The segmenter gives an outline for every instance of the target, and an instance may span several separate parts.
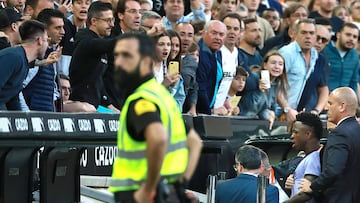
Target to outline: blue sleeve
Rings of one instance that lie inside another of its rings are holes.
[[[274,185],[269,185],[266,190],[266,203],[279,203],[279,192],[277,188],[278,187],[272,186]]]
[[[15,55],[13,54],[7,54],[5,55],[1,55],[0,58],[1,63],[0,72],[0,92],[2,89],[8,81],[14,74],[18,72],[19,68],[20,70],[22,65],[21,62],[22,60]]]
[[[179,107],[181,112],[182,112],[182,108],[186,97],[185,94],[183,80],[181,76],[178,82],[177,82],[173,88],[174,89],[174,93],[173,96],[176,101],[176,102]]]
[[[200,9],[194,10],[196,9],[191,8],[191,10],[193,13],[192,17],[190,19],[190,16],[187,16],[185,17],[189,19],[185,19],[189,21],[187,22],[194,21],[206,21],[205,14],[205,8],[204,4],[200,2]]]

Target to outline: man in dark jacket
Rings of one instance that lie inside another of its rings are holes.
[[[360,147],[358,143],[360,143],[360,135],[359,137],[360,126],[356,119],[355,115],[358,104],[356,93],[349,87],[340,87],[331,92],[329,98],[327,107],[328,113],[328,121],[338,126],[328,135],[328,141],[324,151],[322,167],[322,171],[318,178],[311,182],[307,180],[303,180],[300,189],[305,192],[311,192],[315,194],[323,194],[323,202],[332,203],[344,202],[351,203],[360,202],[360,179],[358,175],[360,168]]]
[[[26,86],[22,91],[27,105],[30,110],[44,111],[55,112],[55,106],[54,99],[60,98],[60,92],[57,85],[56,74],[56,70],[53,64],[46,64],[46,65],[39,67],[34,68],[29,71],[27,79],[33,76],[30,81],[26,81]],[[47,57],[54,51],[56,51],[57,47],[63,36],[65,32],[63,28],[64,24],[64,16],[62,12],[58,10],[52,9],[45,9],[40,12],[38,16],[38,20],[43,23],[46,24],[48,36],[50,37],[49,46],[47,49],[45,56]],[[53,57],[61,57],[55,55]],[[60,56],[60,49],[58,49],[59,53]]]
[[[107,107],[115,111],[119,111],[113,104],[106,91],[104,85],[103,76],[108,66],[108,58],[107,53],[110,53],[113,49],[116,39],[109,39],[104,37],[109,36],[114,25],[114,19],[111,4],[100,2],[95,2],[91,4],[88,13],[88,19],[89,27],[78,32],[75,37],[75,42],[74,44],[75,48],[70,65],[70,77],[73,90],[70,99],[74,101],[78,101],[87,102],[95,106],[96,108],[100,105]]]
[[[257,177],[262,171],[262,160],[261,153],[259,149],[253,146],[249,145],[244,145],[237,150],[235,157],[235,169],[238,175],[237,177],[226,181],[217,185],[216,189],[215,200],[216,203],[245,203],[256,202],[257,197],[258,177]],[[271,184],[266,187],[266,203],[279,203],[279,193],[277,188]]]
[[[220,82],[223,76],[222,63],[222,58],[221,54],[220,49],[223,44],[226,33],[226,26],[220,21],[214,20],[209,22],[209,26],[204,30],[203,37],[199,42],[200,51],[199,54],[199,62],[196,77],[199,86],[198,95],[197,109],[199,113],[210,114],[213,110]]]
[[[37,59],[41,59],[44,57],[46,49],[48,46],[48,38],[46,30],[45,25],[37,21],[30,20],[25,22],[20,26],[19,31],[23,42],[20,46],[7,48],[0,51],[0,110],[20,110],[20,106],[18,94],[22,89],[22,84],[27,74],[29,66],[29,62],[31,62]]]

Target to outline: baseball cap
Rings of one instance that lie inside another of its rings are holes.
[[[0,11],[0,29],[5,28],[18,21],[21,21],[21,15],[11,7],[6,7],[8,8],[2,9]]]

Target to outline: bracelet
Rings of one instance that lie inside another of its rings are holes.
[[[148,192],[148,191],[144,189],[144,193],[148,201],[148,202],[153,203],[154,203],[154,200],[156,195],[156,191],[152,192]]]

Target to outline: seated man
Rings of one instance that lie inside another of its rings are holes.
[[[70,95],[71,93],[70,78],[67,76],[63,74],[59,74],[60,82],[60,86],[62,95],[63,103],[63,111],[66,112],[96,112],[96,110],[94,106],[86,102],[82,102],[69,100]]]
[[[259,149],[253,146],[245,145],[240,147],[236,153],[235,158],[236,166],[235,166],[238,176],[225,182],[218,184],[216,188],[215,201],[217,203],[248,203],[257,201],[257,194],[258,176],[262,170],[261,163],[262,162],[261,153]],[[279,202],[279,193],[277,188],[272,185],[268,185],[266,189],[266,203],[275,202]]]

